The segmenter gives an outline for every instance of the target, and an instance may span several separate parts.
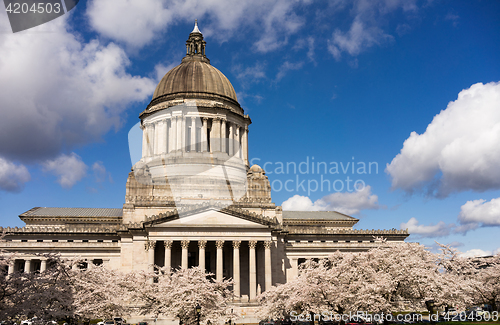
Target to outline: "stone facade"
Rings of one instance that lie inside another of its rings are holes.
[[[264,170],[256,165],[250,167],[248,157],[248,126],[252,123],[237,101],[235,92],[227,78],[210,64],[205,54],[205,41],[197,26],[187,41],[187,53],[181,64],[168,72],[158,86],[151,102],[140,116],[143,133],[142,157],[128,175],[125,202],[122,209],[33,208],[19,216],[27,225],[21,228],[3,228],[8,240],[0,244],[7,251],[18,252],[19,259],[9,269],[9,273],[20,269],[29,272],[46,269],[46,262],[35,257],[36,253],[58,252],[63,257],[81,256],[89,262],[124,271],[152,269],[155,265],[176,268],[200,266],[217,277],[234,279],[235,309],[247,318],[240,322],[251,322],[256,296],[271,286],[289,281],[297,275],[299,264],[307,259],[325,257],[336,251],[364,251],[376,246],[375,237],[384,237],[389,241],[403,241],[409,234],[403,230],[362,230],[352,229],[358,220],[337,212],[302,212],[284,211],[272,202],[270,184]]]

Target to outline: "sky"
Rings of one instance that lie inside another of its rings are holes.
[[[185,43],[196,19],[207,43],[206,53],[212,65],[224,73],[233,84],[241,105],[253,121],[249,128],[249,154],[251,163],[263,166],[271,183],[273,202],[287,210],[336,210],[360,219],[356,229],[408,229],[411,235],[406,241],[417,241],[435,250],[439,243],[451,245],[470,257],[500,253],[500,18],[500,1],[338,0],[334,1],[292,0],[213,0],[209,1],[117,0],[82,0],[71,12],[42,25],[13,34],[4,7],[0,9],[0,226],[24,226],[18,215],[34,207],[95,207],[120,208],[124,203],[126,179],[132,165],[129,152],[128,133],[150,101],[156,86],[166,72],[180,63],[185,53]]]

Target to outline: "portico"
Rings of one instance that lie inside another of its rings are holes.
[[[145,246],[145,248],[148,253],[148,262],[151,268],[155,266],[164,266],[168,269],[175,265],[179,268],[185,268],[197,266],[211,273],[215,274],[215,279],[218,281],[231,278],[233,281],[233,288],[235,300],[240,301],[243,293],[244,294],[243,301],[254,301],[257,294],[257,258],[256,249],[261,246],[264,250],[264,256],[259,256],[259,264],[264,263],[264,286],[260,286],[261,290],[263,291],[272,286],[271,255],[271,248],[274,244],[272,240],[266,241],[249,240],[245,241],[239,240],[220,240],[210,241],[194,237],[190,239],[178,241],[170,240],[149,240]],[[177,257],[172,260],[172,247],[181,246],[181,254],[180,265]],[[156,248],[164,249],[164,253],[160,254]],[[246,270],[245,274],[241,274],[240,270]],[[260,274],[258,278],[263,278]],[[163,264],[161,260],[163,256]]]
[[[214,275],[215,280],[233,279],[233,290],[236,301],[252,302],[260,292],[265,291],[273,285],[272,262],[273,250],[276,250],[276,236],[272,234],[275,224],[273,219],[263,218],[246,213],[228,213],[230,209],[219,210],[208,207],[202,211],[182,217],[168,216],[157,216],[146,224],[143,233],[132,236],[132,247],[137,243],[144,242],[144,250],[147,257],[147,265],[136,264],[131,266],[132,269],[145,269],[154,270],[155,266],[171,269],[195,267],[199,267]],[[132,249],[131,255],[141,254]],[[123,249],[128,249],[126,244]]]

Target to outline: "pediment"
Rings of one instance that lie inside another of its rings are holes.
[[[257,221],[249,220],[236,216],[230,214],[224,211],[220,211],[213,209],[207,209],[209,210],[202,211],[189,215],[180,217],[168,218],[164,220],[159,220],[150,226],[152,227],[226,227],[249,228],[267,228],[269,227]]]

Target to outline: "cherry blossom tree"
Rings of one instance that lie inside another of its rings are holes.
[[[43,272],[15,272],[8,275],[6,271],[0,273],[0,319],[17,319],[21,317],[26,317],[30,318],[36,316],[42,320],[50,320],[68,317],[73,314],[74,309],[73,294],[68,266],[57,256],[45,254],[40,256],[48,261],[48,268]],[[3,254],[0,263],[7,266],[15,260],[15,255]]]
[[[364,266],[366,258],[363,254],[344,253],[336,252],[327,258],[317,261],[309,260],[303,265],[297,278],[289,282],[266,291],[258,298],[263,307],[260,312],[260,317],[280,318],[289,316],[292,311],[298,314],[319,314],[325,311],[341,314],[348,312],[355,312],[361,308],[363,304],[376,302],[378,296],[373,294],[373,291],[380,291],[384,282],[381,278],[375,278],[373,269]]]
[[[158,274],[139,273],[135,274],[136,280],[134,285],[131,281],[127,282],[133,285],[128,290],[132,289],[136,293],[131,298],[139,313],[152,315],[155,317],[162,315],[178,318],[181,323],[195,323],[196,319],[195,308],[198,304],[201,308],[200,321],[206,321],[210,320],[213,323],[225,320],[230,317],[228,312],[230,308],[228,304],[232,299],[232,294],[228,288],[233,282],[228,280],[218,281],[211,279],[210,274],[205,273],[202,269],[195,267],[196,268],[182,269],[171,272],[165,269],[159,269]],[[152,275],[155,279],[154,283],[147,281]]]
[[[478,261],[476,267],[476,275],[479,283],[474,286],[472,292],[472,298],[476,304],[488,304],[492,307],[493,311],[500,311],[499,301],[500,303],[500,255],[496,255],[496,256]]]
[[[458,290],[457,285],[449,285],[457,282],[456,274],[445,272],[442,262],[446,259],[440,255],[429,252],[424,246],[414,243],[394,243],[380,242],[379,246],[366,252],[353,253],[347,252],[336,252],[327,258],[317,261],[310,260],[303,265],[297,278],[289,282],[266,291],[258,298],[262,305],[261,317],[283,317],[293,311],[299,314],[316,313],[327,311],[340,314],[359,311],[388,313],[408,308],[415,310],[425,309],[425,301],[433,299],[437,305],[444,304],[465,305],[469,299],[464,290]]]
[[[73,291],[74,295],[73,300],[75,308],[75,316],[86,319],[107,318],[111,318],[116,315],[121,315],[129,312],[129,306],[130,296],[134,293],[129,289],[133,289],[132,283],[139,284],[132,282],[136,280],[133,274],[127,273],[123,273],[101,266],[90,265],[87,269],[80,269],[72,270],[71,274]]]
[[[468,302],[476,305],[485,304],[489,304],[493,310],[498,310],[500,306],[497,304],[500,300],[500,254],[489,257],[478,257],[474,258],[464,257],[455,249],[442,245],[443,257],[441,263],[448,274],[452,274],[458,280],[457,283],[463,291],[467,291]]]

